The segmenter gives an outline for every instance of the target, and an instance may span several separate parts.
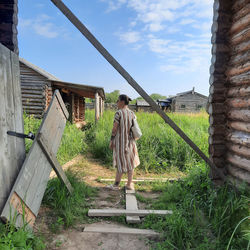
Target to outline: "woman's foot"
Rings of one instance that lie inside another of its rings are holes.
[[[126,185],[126,189],[129,190],[134,190],[134,184],[132,182],[129,186],[128,182]]]
[[[118,190],[121,188],[119,186],[112,184],[108,185],[105,187],[111,190]]]

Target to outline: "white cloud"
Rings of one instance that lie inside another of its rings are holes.
[[[106,2],[108,4],[108,8],[107,10],[108,12],[116,10],[120,8],[123,4],[127,2],[127,0],[101,0],[101,2]]]
[[[121,34],[119,34],[120,40],[121,40],[125,43],[135,43],[139,41],[141,39],[140,34],[141,33],[137,32],[131,31],[133,32],[128,32]]]
[[[120,0],[116,1],[112,0],[100,0],[107,2],[110,9],[116,10],[120,8],[127,8],[131,10],[135,13],[135,17],[129,21],[129,32],[120,35],[120,39],[124,42],[136,46],[137,43],[146,47],[152,52],[156,54],[159,58],[160,65],[159,67],[161,71],[169,71],[177,73],[192,72],[200,72],[207,71],[210,63],[210,44],[212,16],[212,10],[213,0]],[[137,35],[139,31],[140,36]]]
[[[197,22],[195,20],[190,18],[185,18],[187,19],[182,19],[180,22],[181,25],[186,25]]]
[[[37,34],[44,37],[49,38],[55,38],[61,35],[65,37],[66,33],[64,29],[64,28],[56,26],[51,20],[53,19],[49,16],[45,14],[41,14],[34,19],[26,19],[20,18],[19,21],[19,27],[22,31],[22,29],[26,29],[28,28],[32,30]]]

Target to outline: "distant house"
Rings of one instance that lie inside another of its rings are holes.
[[[151,112],[153,111],[150,105],[144,100],[136,100],[136,111],[142,111]]]
[[[170,98],[172,100],[172,104],[171,104],[173,113],[174,112],[198,112],[202,109],[206,109],[207,107],[208,101],[208,97],[199,93],[195,92],[194,87],[192,90],[185,92],[179,93],[175,96]]]
[[[90,98],[95,99],[95,105],[96,121],[101,116],[104,108],[105,93],[103,87],[98,87],[78,84],[62,81],[57,78],[44,70],[38,67],[22,58],[19,58],[22,98],[23,109],[27,114],[31,114],[38,118],[42,118],[48,107],[55,89],[59,90],[65,103],[70,115],[69,119],[71,122],[76,123],[83,122],[85,119],[85,98]]]

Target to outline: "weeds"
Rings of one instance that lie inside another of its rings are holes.
[[[60,146],[58,150],[57,157],[58,160],[60,164],[63,164],[70,160],[77,155],[85,151],[87,146],[84,139],[85,139],[85,134],[74,125],[67,121],[66,125],[62,138]],[[25,133],[31,132],[36,134],[40,126],[41,122],[41,120],[28,115],[24,114],[24,129]],[[26,152],[28,152],[33,142],[33,141],[26,139],[25,138]]]
[[[23,227],[17,230],[14,225],[10,223],[5,225],[0,223],[0,249],[3,250],[17,249],[30,250],[34,249],[38,250],[42,250],[45,249],[45,245],[42,240],[42,239],[36,236],[30,231],[25,227]]]
[[[93,198],[96,192],[95,189],[88,186],[77,177],[76,175],[69,171],[67,171],[66,174],[74,190],[71,196],[68,193],[68,191],[63,183],[57,178],[51,179],[48,184],[45,193],[43,200],[43,204],[47,206],[52,209],[53,217],[56,219],[51,229],[54,231],[58,231],[61,227],[68,227],[72,225],[77,221],[79,222],[88,221],[87,212],[90,205],[89,200]]]
[[[163,233],[163,238],[160,242],[154,243],[154,249],[208,249],[225,250],[230,239],[230,249],[246,249],[249,239],[249,226],[245,220],[236,228],[239,222],[249,214],[249,197],[247,191],[243,190],[238,193],[228,185],[220,187],[214,187],[207,174],[207,170],[198,168],[191,171],[189,176],[182,181],[171,183],[167,183],[162,194],[158,200],[152,204],[154,209],[173,209],[173,214],[164,218],[160,218],[153,215],[146,217],[142,227],[145,228],[150,228]]]

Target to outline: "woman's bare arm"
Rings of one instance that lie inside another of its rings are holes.
[[[118,128],[119,124],[120,123],[114,122],[112,131],[110,145],[109,144],[110,149],[113,149],[114,143],[113,145],[113,140],[115,136],[117,133]]]

